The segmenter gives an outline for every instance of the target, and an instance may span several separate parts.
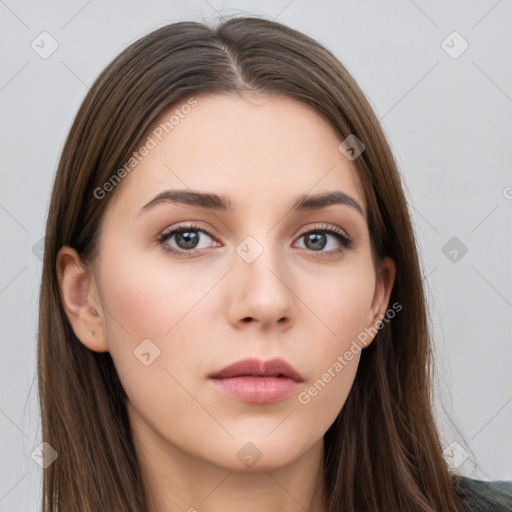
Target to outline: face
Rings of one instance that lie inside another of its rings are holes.
[[[360,358],[361,334],[385,314],[394,276],[393,263],[386,259],[378,269],[372,263],[364,192],[354,165],[337,149],[341,139],[324,119],[301,103],[283,97],[217,95],[196,97],[197,104],[167,133],[158,128],[173,112],[165,112],[143,142],[152,148],[123,179],[108,206],[101,226],[98,257],[93,261],[90,292],[98,300],[91,304],[100,314],[91,318],[95,332],[92,337],[80,332],[79,336],[92,350],[109,350],[128,397],[128,409],[136,437],[149,439],[164,452],[176,451],[233,471],[268,470],[289,464],[313,447],[321,445],[323,435],[341,411],[354,380]],[[230,365],[250,358],[254,361],[229,373],[218,373]],[[331,201],[310,200],[332,192]],[[290,366],[267,363],[278,358]]]

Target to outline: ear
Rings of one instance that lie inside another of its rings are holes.
[[[75,334],[80,341],[91,350],[98,352],[108,351],[108,346],[105,334],[104,317],[95,280],[92,272],[87,266],[83,264],[79,255],[76,250],[68,246],[63,246],[57,256],[56,268],[62,302],[65,311]]]
[[[393,260],[386,256],[381,262],[378,269],[374,295],[368,316],[366,328],[369,335],[364,345],[368,345],[372,342],[376,335],[383,318],[385,317],[388,308],[389,300],[394,283],[396,274],[396,266]]]

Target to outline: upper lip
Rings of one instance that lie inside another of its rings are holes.
[[[288,362],[280,358],[276,357],[268,360],[262,360],[255,358],[249,358],[241,360],[227,366],[221,370],[215,373],[210,375],[210,378],[214,378],[218,379],[229,378],[244,376],[282,376],[290,378],[298,382],[303,382],[304,380],[297,370]]]

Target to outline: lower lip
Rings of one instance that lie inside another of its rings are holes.
[[[238,377],[220,379],[210,378],[209,381],[215,388],[227,395],[239,400],[250,403],[259,404],[265,404],[274,403],[280,401],[296,392],[302,384],[288,377],[258,377],[242,376]]]

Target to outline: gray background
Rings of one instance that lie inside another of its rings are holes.
[[[285,1],[114,1],[84,0],[35,2],[0,0],[0,42],[1,46],[0,109],[2,150],[0,196],[0,223],[2,246],[0,257],[1,367],[0,428],[1,434],[0,511],[39,510],[39,482],[42,471],[30,455],[41,444],[35,375],[37,305],[41,267],[36,245],[44,234],[44,224],[54,173],[66,134],[85,92],[104,66],[129,43],[165,23],[184,20],[212,21],[221,13],[263,14],[309,34],[331,49],[355,76],[382,121],[402,171],[417,234],[434,329],[435,349],[438,362],[437,409],[447,460],[460,473],[483,479],[512,479],[512,446],[510,434],[512,415],[511,335],[512,281],[512,155],[510,151],[512,126],[512,5],[509,0],[433,2],[405,0],[381,2]],[[51,48],[51,39],[39,35],[46,30],[58,44],[56,51],[45,59],[30,46],[38,44],[40,53]],[[448,423],[444,408],[456,425]]]

